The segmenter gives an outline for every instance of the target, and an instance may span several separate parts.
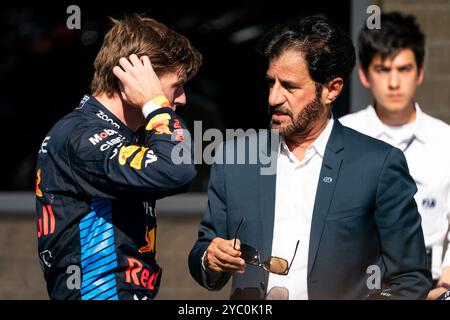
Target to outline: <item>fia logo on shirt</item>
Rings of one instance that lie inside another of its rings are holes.
[[[436,205],[436,199],[432,198],[424,198],[422,201],[422,206],[425,208],[431,209],[435,207]]]

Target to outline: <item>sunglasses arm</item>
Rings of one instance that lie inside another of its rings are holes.
[[[300,240],[298,240],[296,245],[293,257],[290,264],[289,264],[286,274],[288,273],[290,269],[295,258],[298,247]]]

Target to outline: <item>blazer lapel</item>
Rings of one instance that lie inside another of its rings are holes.
[[[314,265],[315,260],[328,213],[330,205],[337,182],[342,161],[342,156],[338,153],[344,148],[343,141],[343,130],[342,126],[337,119],[335,119],[332,132],[328,141],[319,178],[316,194],[311,227],[308,260],[308,278]]]
[[[258,184],[260,212],[262,234],[261,235],[262,244],[261,251],[261,258],[266,259],[271,255],[272,247],[273,232],[275,208],[276,186],[276,171],[278,151],[278,142],[276,138],[272,142],[272,134],[270,134],[267,143],[267,148],[260,151],[266,156],[268,156],[268,150],[272,156],[270,157],[271,161],[275,161],[270,165],[274,166],[273,174],[269,174],[263,175],[261,169],[263,167],[260,163],[257,167],[258,172],[257,172],[259,184]]]

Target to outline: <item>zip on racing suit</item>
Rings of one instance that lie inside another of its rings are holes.
[[[193,162],[177,164],[171,158],[173,150],[185,137],[186,124],[169,108],[161,108],[148,114],[146,127],[135,134],[93,97],[86,94],[76,109],[56,123],[45,138],[39,150],[36,173],[36,204],[39,258],[46,282],[49,295],[51,299],[152,299],[157,295],[162,271],[156,261],[156,233],[155,200],[185,191],[196,174]]]

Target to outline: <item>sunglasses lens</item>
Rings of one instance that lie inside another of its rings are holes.
[[[276,257],[271,257],[265,264],[266,269],[271,272],[277,274],[281,275],[285,275],[288,269],[288,262],[284,259]]]
[[[258,264],[259,262],[259,255],[258,251],[254,248],[250,246],[245,244],[241,244],[240,246],[241,252],[241,257],[246,263],[253,264]]]

